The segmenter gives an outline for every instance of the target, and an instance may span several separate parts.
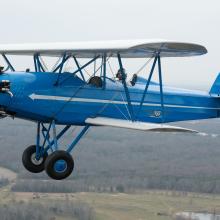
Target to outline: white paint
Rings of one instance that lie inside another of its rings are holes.
[[[108,56],[116,56],[119,51],[122,57],[135,58],[141,58],[152,57],[155,53],[159,51],[161,57],[181,57],[196,56],[206,54],[207,52],[206,48],[200,45],[192,43],[187,43],[174,41],[162,40],[151,40],[145,39],[143,40],[125,40],[103,41],[81,42],[71,42],[49,43],[44,43],[8,44],[4,44],[0,45],[0,53],[10,54],[17,55],[32,55],[38,53],[49,56],[60,56],[65,53],[73,55],[77,57],[86,58],[93,58],[99,54],[107,53]]]
[[[123,128],[138,130],[146,131],[165,132],[163,131],[170,132],[188,132],[192,133],[196,132],[197,134],[197,131],[180,127],[167,125],[165,124],[146,123],[144,122],[134,122],[127,120],[116,119],[110,118],[101,117],[97,117],[95,118],[87,118],[85,122],[89,124],[103,126],[107,126]]]
[[[39,95],[34,93],[28,96],[33,100],[48,100],[61,101],[78,102],[93,103],[112,104],[119,104],[123,105],[127,104],[126,102],[122,101],[107,100],[99,99],[78,98],[73,97],[59,96],[43,95]],[[199,106],[194,106],[176,105],[171,105],[167,104],[163,106],[165,107],[180,108],[199,109],[215,110],[219,110],[220,108],[215,108]],[[153,106],[157,107],[161,106],[161,104],[147,103],[143,103],[143,106]],[[140,102],[131,102],[132,105],[140,105]]]

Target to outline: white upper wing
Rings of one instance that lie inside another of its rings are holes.
[[[105,53],[109,56],[117,56],[117,53],[120,53],[122,57],[129,58],[141,58],[150,57],[154,56],[156,52],[160,52],[160,57],[181,57],[196,56],[206,54],[207,52],[206,48],[198,44],[178,42],[173,41],[161,40],[119,40],[115,41],[81,42],[59,43],[47,43],[25,44],[6,44],[0,45],[0,54],[19,55],[32,55],[38,53],[42,55],[49,56],[60,56],[66,53],[68,55],[73,55],[80,58],[92,58],[98,55],[101,55]]]

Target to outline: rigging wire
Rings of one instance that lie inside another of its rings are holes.
[[[96,59],[94,62],[94,73],[92,74],[95,74],[96,68]]]
[[[54,71],[60,62],[62,58],[62,56],[60,56],[52,68],[52,73]]]
[[[70,61],[70,59],[69,59],[65,62],[64,66],[63,70],[64,68],[64,72],[68,72],[68,68],[72,68],[70,67],[68,67],[68,65]]]
[[[119,94],[120,93],[122,95],[120,92],[121,91],[116,91],[112,97],[109,101],[109,103],[105,103],[104,105],[99,111],[96,115],[96,117],[102,113],[109,105],[109,104],[113,104],[114,107],[117,108],[117,109],[127,121],[128,119],[121,109],[114,103],[110,103],[115,100],[115,99]]]
[[[79,91],[87,85],[88,85],[88,81],[86,82],[84,82],[86,83],[79,87],[78,88],[70,98],[62,105],[58,111],[53,114],[52,118],[56,118],[54,117],[56,116],[65,108],[67,104],[71,102],[74,97],[76,96]]]
[[[103,62],[101,62],[101,64],[98,69],[97,68],[93,75],[94,76],[103,66]],[[109,56],[106,61],[107,63],[110,58]]]
[[[87,68],[83,68],[82,71],[86,71],[85,72],[89,77],[91,77],[91,76],[86,69]],[[80,62],[78,60],[78,63],[81,69],[81,65],[82,66]]]
[[[41,56],[39,56],[40,61],[43,66],[44,69],[47,73],[48,69],[48,68],[46,64]]]
[[[130,118],[130,121],[132,119],[131,115],[128,109],[128,104],[125,104],[128,102],[125,102],[125,100],[122,93],[121,92],[121,96],[123,100],[125,106],[128,114]]]
[[[144,65],[139,68],[138,71],[134,74],[138,75],[150,62],[154,57],[155,56],[153,56],[149,58],[145,64],[144,62]]]
[[[108,59],[107,61],[108,65],[113,77],[114,80],[115,78],[114,73],[110,63]]]
[[[128,81],[131,81],[134,75],[137,75],[138,76],[143,69],[149,64],[154,57],[155,56],[153,56],[149,58],[136,72],[137,73],[135,73],[130,77]]]

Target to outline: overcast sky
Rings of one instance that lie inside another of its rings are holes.
[[[159,38],[180,41],[193,42],[201,44],[207,47],[209,54],[204,56],[184,59],[182,58],[175,58],[163,59],[163,70],[165,82],[172,85],[188,87],[203,88],[208,90],[220,69],[220,58],[219,54],[220,44],[220,1],[218,0],[159,0],[58,0],[21,0],[17,1],[13,0],[0,0],[1,10],[0,16],[1,24],[1,32],[0,43],[16,43],[39,42],[80,41],[123,39],[132,39]]]

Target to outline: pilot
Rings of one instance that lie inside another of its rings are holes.
[[[134,86],[135,86],[136,83],[138,78],[137,74],[134,74],[130,82],[131,85]]]
[[[119,69],[116,75],[116,78],[120,81],[122,81],[123,77],[123,75],[121,71],[121,69]],[[125,76],[125,81],[127,77],[126,71],[123,67],[123,71]]]
[[[3,73],[4,67],[2,66],[0,66],[0,74]]]

